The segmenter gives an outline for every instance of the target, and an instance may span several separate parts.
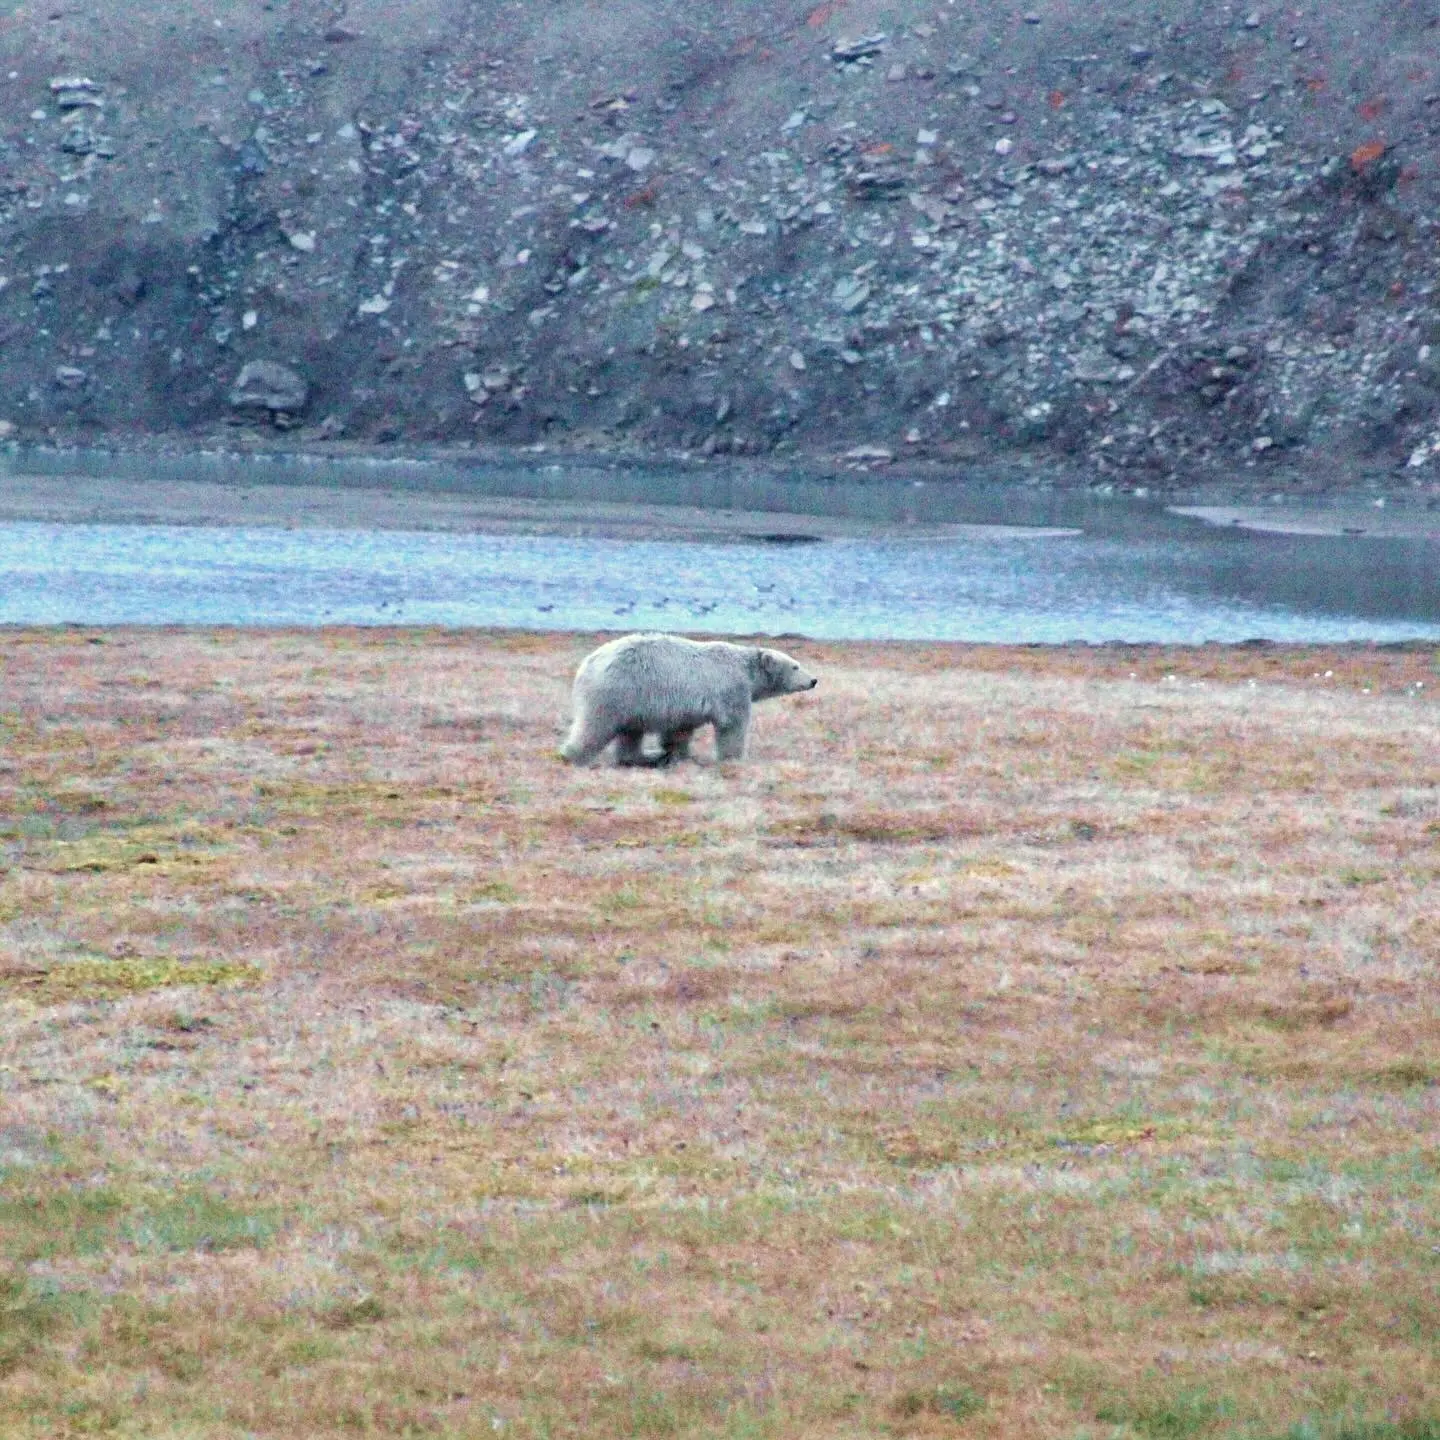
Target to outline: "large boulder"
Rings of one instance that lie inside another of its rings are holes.
[[[276,416],[299,414],[308,402],[309,386],[305,379],[289,366],[271,360],[257,360],[245,363],[230,392],[229,403],[235,409],[263,409]]]

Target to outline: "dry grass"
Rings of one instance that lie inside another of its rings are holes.
[[[1440,668],[1428,652],[1056,650],[794,644],[824,677],[816,694],[762,708],[745,768],[575,772],[552,759],[583,638],[434,633],[4,632],[0,640],[0,1433],[18,1436],[1144,1436],[1327,1434],[1440,1435],[1440,1152]]]

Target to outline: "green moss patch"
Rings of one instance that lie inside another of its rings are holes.
[[[85,956],[45,966],[0,966],[0,993],[18,994],[39,1004],[58,1004],[77,1000],[109,998],[172,987],[194,985],[249,985],[259,983],[264,974],[258,966],[241,962],[186,960],[167,956],[114,958],[102,956]]]

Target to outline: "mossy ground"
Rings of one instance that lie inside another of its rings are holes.
[[[0,1434],[222,1437],[347,1435],[1303,1437],[1428,1440],[1440,1432],[1440,1071],[1440,668],[1422,651],[1021,649],[800,644],[822,688],[759,711],[747,766],[575,771],[553,759],[583,638],[396,632],[3,632],[0,652]]]

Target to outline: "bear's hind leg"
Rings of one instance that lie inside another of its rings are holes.
[[[691,759],[690,747],[694,732],[693,727],[671,731],[662,735],[662,750],[658,761],[662,765],[670,765]]]
[[[644,730],[632,729],[623,730],[619,733],[616,751],[616,765],[626,767],[642,766],[649,763],[643,753]]]
[[[574,764],[583,766],[591,763],[600,755],[615,737],[614,729],[589,726],[577,719],[559,750],[560,757]]]

